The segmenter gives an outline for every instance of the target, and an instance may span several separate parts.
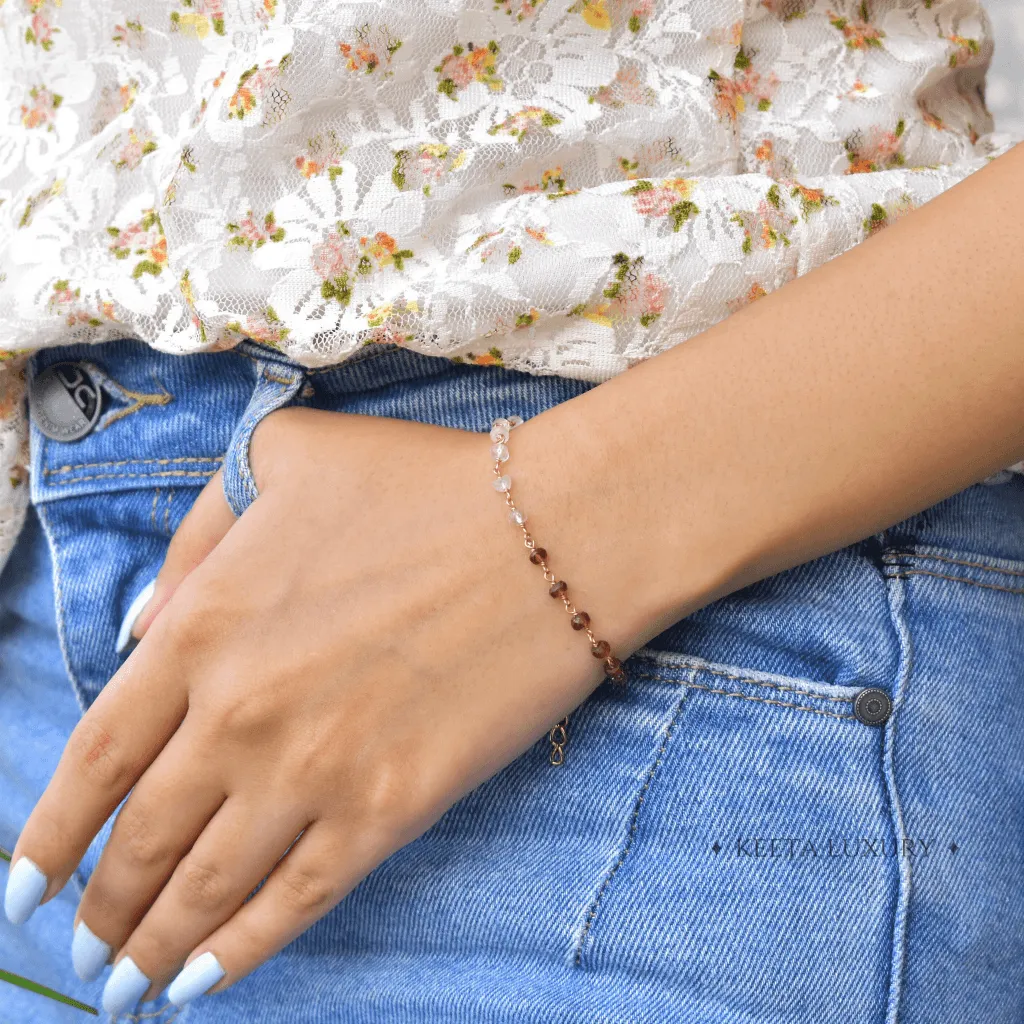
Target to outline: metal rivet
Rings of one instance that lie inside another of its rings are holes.
[[[885,724],[891,716],[892,708],[892,702],[889,696],[885,691],[875,688],[867,688],[860,691],[855,697],[853,707],[855,717],[865,725],[878,726]]]
[[[84,363],[65,362],[51,365],[33,379],[29,389],[29,401],[31,418],[39,430],[50,439],[64,443],[78,441],[91,433],[99,419],[102,408],[102,392]]]

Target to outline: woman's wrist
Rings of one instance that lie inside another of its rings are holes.
[[[574,603],[587,609],[598,633],[607,638],[616,652],[629,653],[680,618],[730,590],[740,569],[736,547],[725,543],[714,510],[701,505],[690,491],[675,492],[676,481],[652,479],[641,448],[615,430],[611,395],[602,386],[527,421],[514,436],[515,482],[518,503],[529,512],[531,533],[548,552],[554,573],[571,581]],[[681,460],[676,467],[679,479],[685,479],[687,471]]]
[[[1024,245],[1024,224],[1004,216],[1017,202],[1024,149],[1018,148],[874,238],[697,336],[525,424],[517,443],[521,494],[553,558],[563,560],[591,614],[613,619],[601,628],[622,649],[634,648],[680,617],[741,586],[842,547],[885,528],[1024,457],[1024,370],[1020,340],[1024,296],[1018,253]],[[863,318],[864,294],[872,295],[872,316]]]

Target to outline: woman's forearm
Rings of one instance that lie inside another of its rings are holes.
[[[872,239],[679,346],[533,421],[519,445],[520,494],[543,516],[543,534],[572,566],[578,594],[620,623],[620,642],[636,645],[671,622],[726,592],[870,535],[1024,457],[1024,150],[1022,145]]]

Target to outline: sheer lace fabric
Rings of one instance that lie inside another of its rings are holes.
[[[992,47],[985,11],[975,0],[408,0],[335,4],[281,0],[139,0],[129,12],[106,0],[4,0],[0,14],[0,564],[16,536],[27,495],[21,394],[23,353],[46,345],[134,336],[163,350],[183,353],[231,346],[246,337],[273,344],[307,365],[337,362],[364,344],[392,342],[438,356],[600,381],[692,335],[876,232],[966,176],[1011,144],[993,133],[982,90]]]

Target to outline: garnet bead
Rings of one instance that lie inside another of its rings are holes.
[[[567,592],[567,585],[565,581],[557,580],[550,585],[549,590],[549,594],[554,598],[560,598]]]
[[[590,624],[590,615],[584,611],[575,613],[571,619],[571,625],[573,629],[578,631],[587,628]]]
[[[539,565],[547,559],[547,553],[545,549],[539,547],[532,550],[529,557],[532,564]]]
[[[604,662],[604,671],[609,676],[613,676],[621,670],[621,663],[619,659],[613,656],[608,656]]]
[[[595,658],[604,659],[610,655],[610,646],[607,641],[599,640],[592,646],[592,653]]]
[[[625,686],[627,678],[625,672],[622,668],[618,668],[614,673],[610,673],[608,677],[610,682],[618,686]]]

